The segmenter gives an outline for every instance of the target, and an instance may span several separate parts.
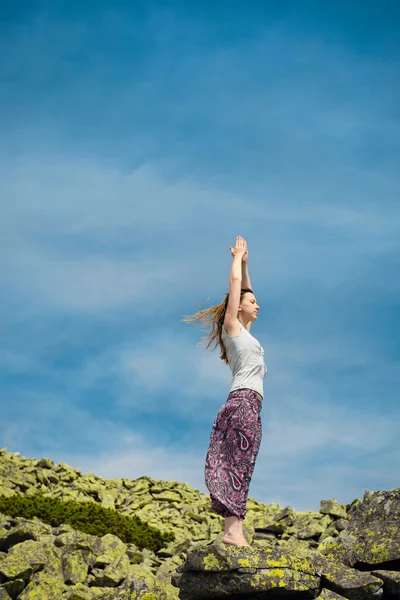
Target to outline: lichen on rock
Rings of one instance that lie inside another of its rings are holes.
[[[371,492],[347,505],[340,504],[336,499],[321,501],[320,510],[298,512],[288,506],[283,508],[276,504],[266,505],[249,497],[244,532],[251,545],[245,548],[229,547],[222,543],[223,519],[212,511],[209,496],[191,488],[188,484],[154,479],[144,476],[136,480],[126,478],[104,479],[93,473],[82,474],[81,470],[62,463],[56,464],[49,458],[34,460],[0,449],[0,496],[15,499],[19,493],[28,498],[38,497],[73,501],[74,505],[85,505],[91,515],[100,506],[116,514],[138,517],[162,532],[173,533],[174,538],[157,551],[130,542],[126,544],[116,535],[109,532],[99,537],[76,529],[64,522],[55,527],[38,519],[0,514],[0,600],[179,600],[230,598],[244,600],[282,597],[301,598],[318,596],[323,600],[375,600],[383,594],[385,600],[398,600],[400,564],[399,519],[399,489],[388,492]]]

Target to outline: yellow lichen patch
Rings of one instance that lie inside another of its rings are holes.
[[[212,554],[208,554],[208,555],[204,557],[204,565],[206,569],[211,570],[219,565],[218,559]]]
[[[283,555],[278,559],[280,560],[272,559],[267,559],[267,563],[268,567],[286,567],[288,566],[288,562],[287,558]]]
[[[285,574],[283,570],[281,569],[271,569],[270,571],[270,575],[274,577],[276,577],[283,578]]]
[[[247,559],[238,559],[238,564],[242,567],[251,567],[250,561]]]

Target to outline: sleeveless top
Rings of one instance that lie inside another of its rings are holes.
[[[267,368],[264,361],[264,350],[258,341],[240,323],[240,334],[236,336],[229,336],[226,331],[224,325],[222,327],[222,337],[226,350],[228,362],[232,372],[232,380],[230,392],[242,388],[247,388],[257,391],[263,398],[263,380],[267,372]]]

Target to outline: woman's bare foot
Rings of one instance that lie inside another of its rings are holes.
[[[249,546],[249,544],[244,537],[245,536],[234,536],[227,534],[225,534],[222,539],[223,543],[232,545],[237,546]]]
[[[233,515],[225,518],[224,527],[224,535],[222,539],[223,543],[232,545],[237,546],[249,546],[249,544],[245,538],[243,534],[243,519]]]

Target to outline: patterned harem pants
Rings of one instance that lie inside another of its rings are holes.
[[[219,411],[213,425],[205,465],[205,482],[210,494],[213,511],[224,517],[236,516],[244,520],[246,513],[246,504],[249,487],[262,437],[262,426],[260,414],[262,402],[254,390],[244,388],[230,392],[225,403]]]

